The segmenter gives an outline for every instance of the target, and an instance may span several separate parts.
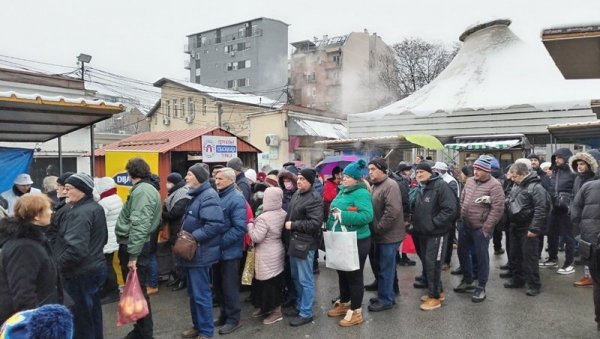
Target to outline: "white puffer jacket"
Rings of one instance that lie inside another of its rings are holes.
[[[102,199],[98,202],[103,208],[105,212],[108,235],[108,239],[106,244],[103,250],[104,254],[112,253],[118,250],[118,245],[115,233],[115,228],[118,217],[123,207],[122,199],[116,194],[114,194]]]

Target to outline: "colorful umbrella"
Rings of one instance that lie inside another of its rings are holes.
[[[316,165],[315,168],[317,172],[323,175],[331,175],[333,168],[337,166],[343,168],[347,165],[359,159],[359,157],[355,155],[339,155],[335,156],[328,156]]]

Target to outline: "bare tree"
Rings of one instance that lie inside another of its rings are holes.
[[[393,56],[382,55],[379,61],[379,79],[381,83],[393,93],[396,93],[396,99],[404,98],[416,91],[430,82],[441,73],[452,60],[459,50],[460,45],[456,44],[449,48],[441,44],[427,42],[419,38],[410,38],[397,43],[392,46]]]

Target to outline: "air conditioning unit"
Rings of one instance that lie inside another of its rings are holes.
[[[191,124],[193,121],[194,120],[192,116],[189,115],[185,117],[185,122],[189,124]]]
[[[267,134],[265,138],[265,143],[269,146],[278,146],[280,141],[279,136],[278,136],[274,134]]]
[[[163,119],[163,124],[165,125],[169,125],[170,123],[170,117],[166,116],[164,116]]]

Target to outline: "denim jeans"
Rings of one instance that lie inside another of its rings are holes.
[[[293,256],[289,256],[290,260],[290,265],[292,276],[297,294],[297,298],[296,302],[297,308],[301,317],[308,318],[313,316],[312,308],[314,299],[313,261],[314,260],[315,250],[309,250],[308,253],[307,258],[301,259]]]
[[[74,302],[72,309],[74,324],[74,338],[78,338],[103,339],[103,328],[102,311],[99,294],[106,278],[106,267],[103,266],[95,270],[82,273],[66,280],[65,283],[65,289]]]
[[[151,253],[149,256],[149,273],[148,286],[154,288],[158,287],[158,264],[157,257],[156,253]]]
[[[477,266],[478,286],[482,288],[486,286],[489,274],[489,244],[491,236],[491,233],[488,239],[485,237],[482,229],[473,229],[466,226],[461,228],[459,233],[458,252],[460,264],[464,272],[464,280],[470,284],[473,280],[473,276],[472,257],[469,253],[471,249],[474,251],[477,262]]]
[[[550,216],[548,239],[549,258],[555,260],[558,258],[559,235],[563,237],[565,242],[565,260],[563,267],[573,265],[576,242],[573,235],[573,227],[568,212],[554,209],[551,213]]]
[[[240,299],[240,286],[241,282],[239,273],[240,263],[240,259],[221,261],[213,266],[213,284],[214,286],[221,305],[221,309],[219,319],[228,324],[239,324],[241,312]]]
[[[187,278],[187,285],[190,303],[190,309],[193,325],[200,335],[206,337],[212,337],[214,334],[214,327],[212,309],[212,292],[210,288],[210,266],[204,267],[192,267],[186,268]]]
[[[380,303],[386,305],[395,304],[395,295],[393,286],[396,269],[396,254],[400,244],[400,242],[393,242],[395,243],[376,244],[376,250],[378,257],[379,266],[378,275],[378,299]]]

